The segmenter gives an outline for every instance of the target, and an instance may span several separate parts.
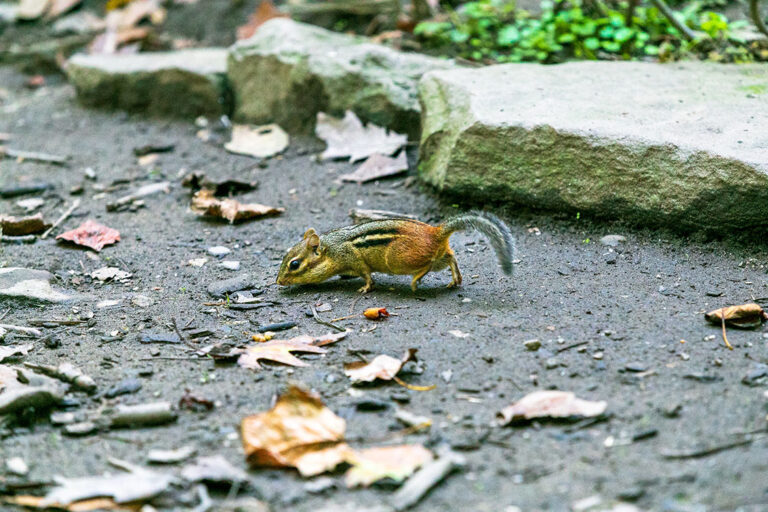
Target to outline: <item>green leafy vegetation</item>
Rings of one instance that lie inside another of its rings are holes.
[[[470,60],[485,62],[529,62],[554,63],[570,59],[642,59],[675,60],[685,56],[698,56],[718,61],[742,62],[756,60],[768,60],[768,50],[750,47],[736,32],[746,26],[746,22],[731,22],[722,14],[706,8],[713,3],[695,1],[674,13],[677,22],[691,30],[696,37],[689,39],[656,7],[640,5],[634,8],[631,23],[627,22],[628,5],[620,5],[618,9],[609,7],[597,0],[542,0],[542,14],[538,18],[516,8],[514,3],[507,0],[481,0],[465,3],[456,9],[449,11],[444,19],[421,22],[413,32],[429,47]]]

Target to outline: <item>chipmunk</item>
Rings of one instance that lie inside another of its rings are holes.
[[[341,228],[319,235],[311,228],[304,233],[302,241],[291,248],[282,261],[277,279],[279,285],[319,283],[337,275],[362,277],[366,284],[358,290],[364,294],[373,288],[372,272],[412,276],[411,289],[416,292],[418,282],[429,272],[450,268],[452,277],[449,288],[461,285],[462,278],[455,256],[449,245],[449,238],[455,231],[475,229],[487,237],[496,253],[504,273],[510,275],[513,269],[514,239],[508,227],[496,216],[481,212],[473,212],[448,218],[440,225],[434,226],[411,219],[397,218],[370,221]]]

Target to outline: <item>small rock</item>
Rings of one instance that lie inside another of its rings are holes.
[[[410,394],[405,391],[398,391],[390,393],[390,398],[394,401],[401,403],[409,403],[411,399]]]
[[[89,435],[96,432],[98,428],[96,424],[90,421],[85,421],[66,425],[63,430],[64,434],[69,436],[76,437],[84,436]]]
[[[240,268],[240,262],[238,261],[232,261],[226,260],[228,261],[223,261],[217,265],[228,270],[234,271],[238,271]]]
[[[198,268],[203,266],[208,262],[207,258],[203,257],[203,258],[190,259],[187,263],[191,266],[198,267]]]
[[[647,370],[647,367],[641,363],[637,362],[630,362],[625,365],[625,370],[629,372],[634,372],[638,373],[643,372]]]
[[[303,487],[306,492],[313,494],[321,494],[325,492],[336,488],[337,486],[336,481],[329,477],[319,477],[305,483]]]
[[[13,474],[20,476],[24,476],[28,474],[29,468],[25,461],[20,457],[11,457],[6,462],[6,467],[7,471]]]
[[[592,357],[596,360],[602,360],[604,356],[604,353],[601,351],[597,351],[599,352],[595,352]]]
[[[190,458],[195,454],[196,450],[193,446],[185,446],[175,450],[150,450],[147,457],[149,463],[158,464],[173,464],[178,463]]]
[[[355,401],[354,405],[357,410],[363,412],[369,412],[385,410],[390,407],[390,403],[387,401],[371,397],[365,397]]]
[[[76,421],[76,415],[72,412],[55,412],[50,415],[50,422],[54,425],[65,425],[73,423]]]
[[[540,349],[542,344],[540,340],[536,339],[532,339],[524,342],[524,345],[527,350],[532,351],[536,351]]]
[[[444,381],[444,382],[449,383],[452,377],[453,373],[451,369],[441,372],[441,376]]]
[[[135,378],[128,378],[120,382],[106,391],[103,395],[107,398],[114,398],[121,395],[134,393],[138,391],[142,388],[142,382]]]
[[[621,235],[607,235],[600,238],[600,243],[606,246],[612,247],[616,247],[625,242],[626,238]]]
[[[406,426],[411,427],[419,425],[432,425],[432,420],[428,417],[424,416],[420,416],[410,412],[403,409],[398,409],[395,414],[395,418]]]
[[[229,294],[239,291],[255,288],[257,287],[257,282],[255,278],[249,274],[244,274],[230,279],[215,281],[208,286],[207,291],[212,297],[221,298]]]
[[[616,264],[617,262],[618,255],[614,252],[609,252],[611,253],[606,253],[604,256],[606,264]]]
[[[672,402],[665,405],[661,411],[664,416],[668,418],[674,418],[678,417],[683,407],[681,403],[676,402]]]
[[[208,248],[207,252],[211,255],[215,257],[219,257],[220,258],[229,254],[232,251],[228,248],[223,246],[214,246],[209,248]]]
[[[548,358],[545,363],[545,367],[548,369],[553,369],[558,367],[559,363],[557,359],[553,358]]]
[[[154,304],[154,300],[152,298],[145,295],[135,295],[131,300],[131,304],[138,307],[144,308],[152,306]]]
[[[46,271],[15,267],[0,268],[0,298],[6,298],[11,300],[56,303],[71,301],[73,297],[53,289],[51,285],[54,275]]]
[[[702,373],[690,373],[692,374],[687,374],[682,377],[689,380],[694,380],[698,382],[706,383],[710,383],[724,380],[721,376],[717,375]]]
[[[758,386],[762,384],[768,380],[768,365],[760,363],[755,363],[752,368],[742,379],[742,384],[752,387]]]

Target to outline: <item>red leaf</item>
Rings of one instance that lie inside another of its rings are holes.
[[[74,244],[90,248],[98,252],[105,246],[113,244],[121,240],[119,231],[97,223],[92,220],[88,220],[76,229],[61,234],[55,238],[75,243]]]

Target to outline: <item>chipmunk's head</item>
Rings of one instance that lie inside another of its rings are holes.
[[[319,235],[311,227],[305,233],[301,242],[292,247],[282,260],[276,283],[282,285],[317,283],[324,281],[334,275],[326,254],[327,247],[322,244]]]

